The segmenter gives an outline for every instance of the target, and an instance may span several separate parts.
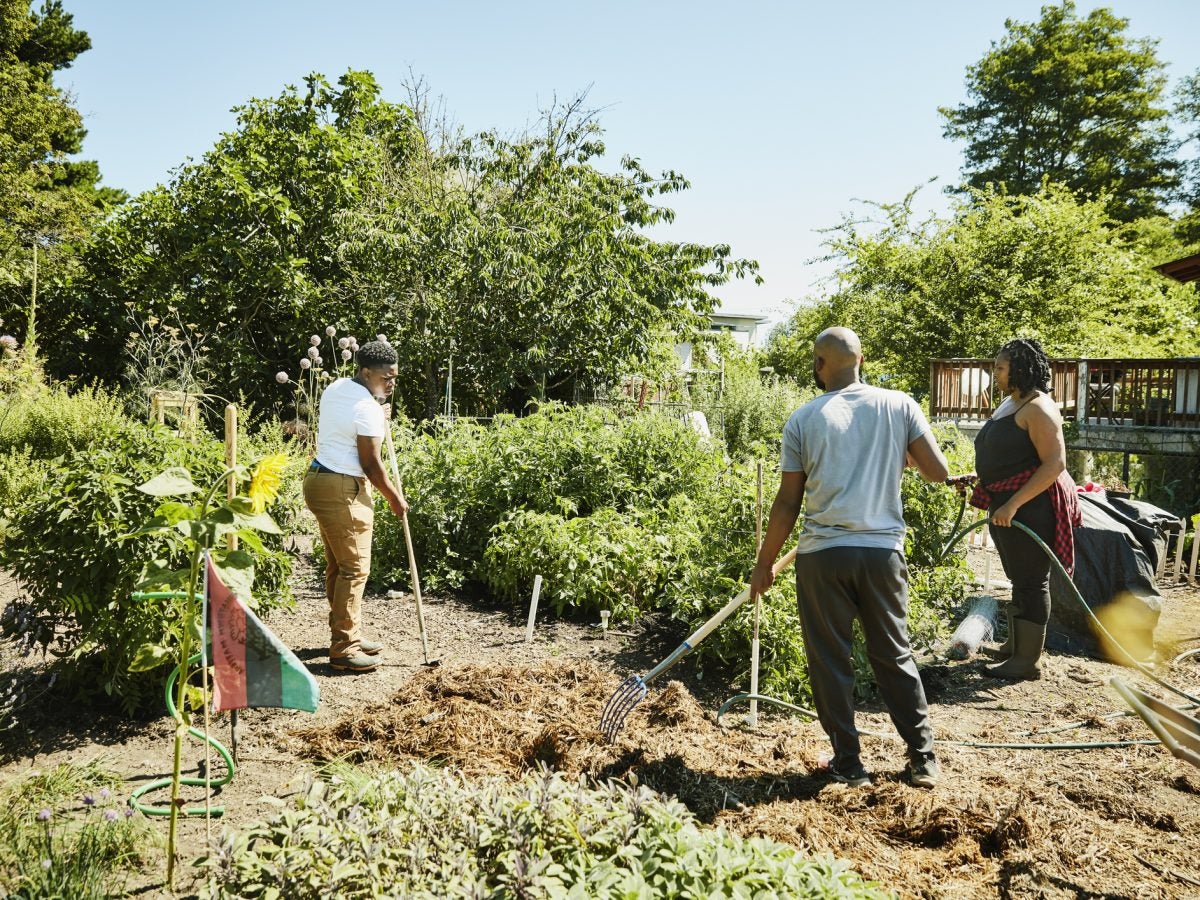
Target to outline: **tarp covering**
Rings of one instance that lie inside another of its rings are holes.
[[[1166,547],[1165,534],[1180,527],[1180,519],[1168,512],[1145,502],[1110,497],[1100,498],[1082,491],[1079,495],[1083,524],[1075,530],[1075,583],[1084,599],[1118,641],[1138,659],[1148,659],[1153,650],[1153,635],[1161,609],[1161,597],[1155,582],[1155,572]],[[1052,606],[1046,644],[1052,649],[1099,654],[1102,649],[1088,614],[1081,608],[1056,570],[1051,573]]]

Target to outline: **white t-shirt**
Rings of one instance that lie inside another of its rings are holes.
[[[781,467],[784,472],[805,472],[805,517],[797,551],[807,553],[833,547],[856,547],[902,549],[905,533],[900,488],[908,445],[931,429],[916,402],[903,393],[858,383],[821,395],[793,412],[784,428]]]
[[[327,468],[339,473],[356,477],[364,477],[357,446],[357,436],[383,438],[387,424],[383,408],[365,387],[349,378],[341,378],[329,385],[321,395],[319,412],[316,460]]]

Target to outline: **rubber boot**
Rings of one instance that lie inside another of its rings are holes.
[[[1007,632],[1005,640],[1001,643],[995,646],[982,645],[980,649],[982,653],[994,659],[1005,660],[1011,657],[1013,650],[1014,618],[1012,610],[1012,603],[1007,603],[1004,608],[1004,615],[1007,625]]]
[[[990,677],[1012,680],[1036,680],[1040,678],[1041,672],[1038,663],[1043,649],[1047,627],[1022,618],[1013,618],[1014,652],[1007,661],[995,665],[985,666],[983,670],[984,674]]]

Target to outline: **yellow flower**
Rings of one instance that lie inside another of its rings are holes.
[[[259,461],[252,474],[248,494],[256,513],[263,512],[268,504],[272,502],[278,494],[282,479],[282,475],[289,461],[287,454],[279,453],[265,457]]]

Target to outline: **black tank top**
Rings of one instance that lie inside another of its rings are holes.
[[[1026,430],[1022,429],[1015,423],[1015,413],[998,419],[989,419],[981,429],[975,440],[975,451],[976,471],[982,484],[988,484],[1003,480],[1040,465],[1041,460]]]

